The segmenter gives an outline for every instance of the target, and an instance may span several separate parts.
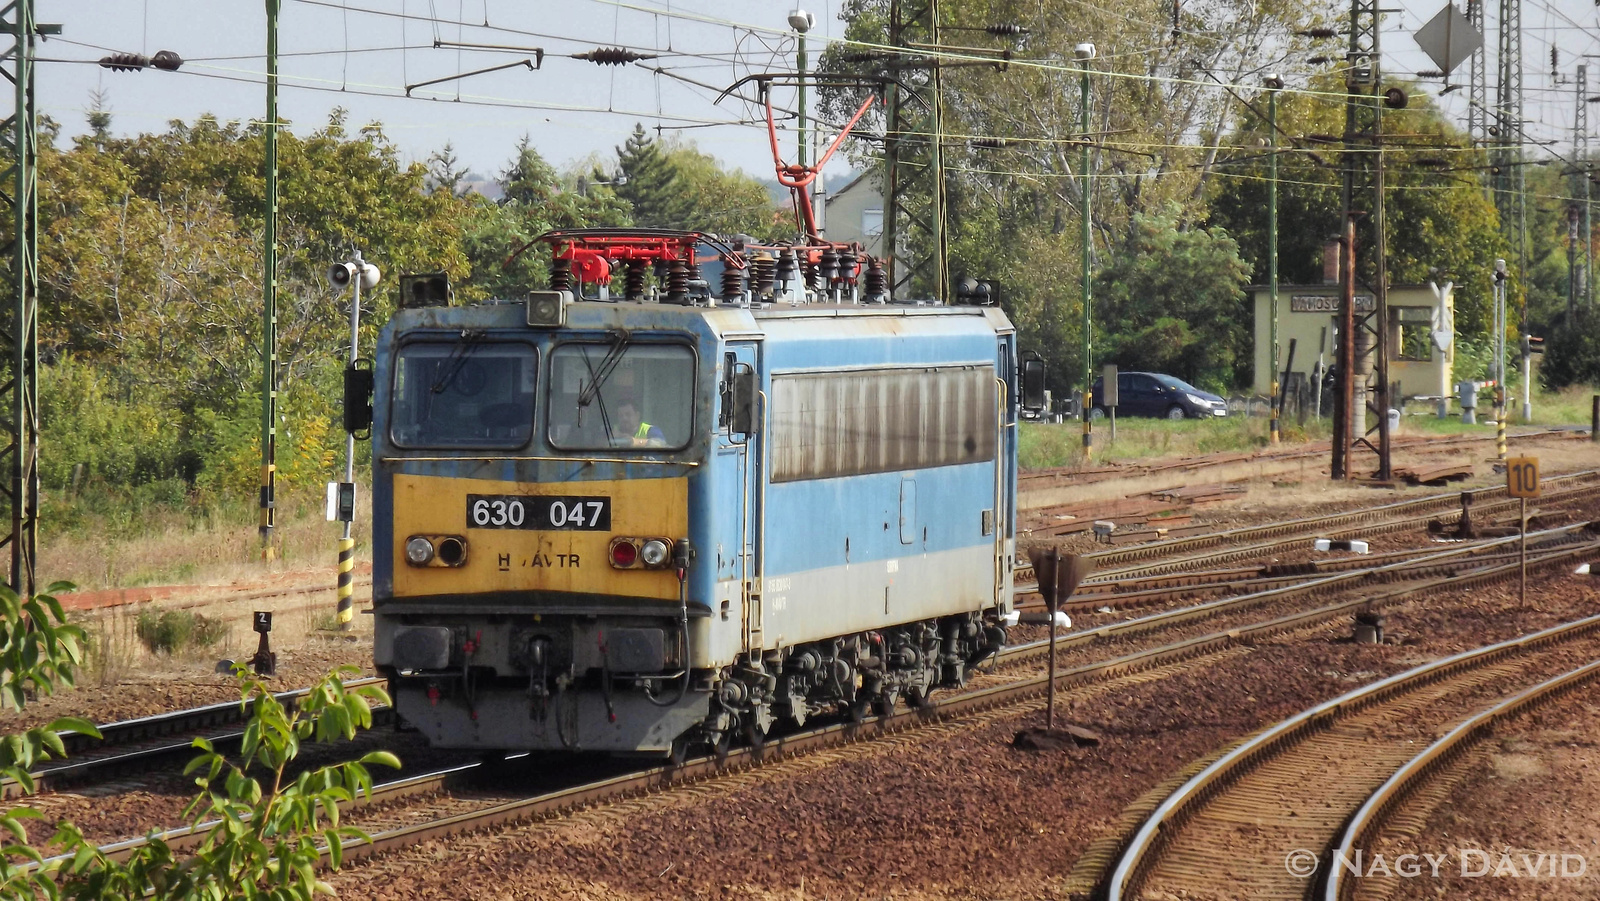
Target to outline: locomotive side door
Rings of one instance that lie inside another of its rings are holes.
[[[737,531],[735,560],[727,575],[738,580],[740,601],[741,649],[747,651],[761,649],[763,623],[761,599],[760,530],[763,493],[760,488],[762,452],[764,441],[765,396],[761,392],[758,343],[753,341],[730,342],[726,344],[723,356],[722,408],[725,414],[720,421],[717,451],[719,458],[730,463],[730,475],[737,480],[735,509],[728,511]]]

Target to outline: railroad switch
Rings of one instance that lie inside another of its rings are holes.
[[[260,637],[257,652],[249,661],[253,671],[259,676],[274,676],[276,667],[276,654],[270,648],[269,636],[272,628],[272,613],[268,611],[258,611],[253,614],[253,627]]]

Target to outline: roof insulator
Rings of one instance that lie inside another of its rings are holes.
[[[653,54],[642,54],[620,47],[600,47],[590,51],[577,54],[572,54],[572,58],[592,62],[598,65],[624,65],[638,61],[658,58]]]

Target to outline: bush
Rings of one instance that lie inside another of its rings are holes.
[[[218,642],[227,630],[221,621],[183,610],[166,610],[158,613],[153,610],[145,610],[138,616],[135,627],[136,635],[152,653],[174,654],[192,647],[208,647]]]
[[[40,476],[46,488],[78,487],[88,480],[130,486],[180,476],[183,468],[180,433],[166,399],[125,372],[77,361],[67,356],[54,365],[41,368],[39,389],[41,440]]]
[[[1548,338],[1543,362],[1540,368],[1541,380],[1548,389],[1557,390],[1573,384],[1600,384],[1600,316],[1593,311],[1580,309],[1573,327],[1558,329]]]

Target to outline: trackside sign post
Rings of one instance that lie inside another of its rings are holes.
[[[1538,498],[1540,494],[1539,462],[1537,457],[1517,457],[1507,459],[1507,496],[1520,499],[1521,504],[1520,521],[1520,603],[1526,607],[1526,538],[1528,522],[1527,503],[1529,498]]]

